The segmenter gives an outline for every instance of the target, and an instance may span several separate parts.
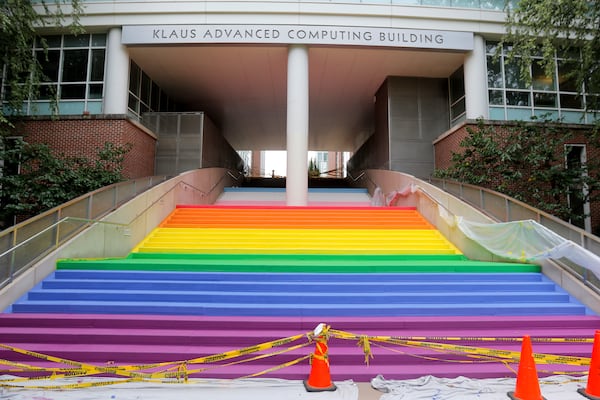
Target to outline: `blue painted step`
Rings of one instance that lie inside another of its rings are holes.
[[[586,315],[586,308],[569,296],[566,292],[539,273],[496,274],[492,273],[367,274],[285,273],[271,274],[249,273],[126,271],[58,270],[11,307],[11,312],[40,313],[50,312],[136,314],[294,316],[355,316],[528,315]]]

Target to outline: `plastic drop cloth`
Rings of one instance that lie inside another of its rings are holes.
[[[524,262],[539,263],[546,259],[566,259],[592,272],[600,279],[600,257],[573,242],[562,237],[533,220],[528,220],[488,224],[470,222],[461,217],[456,217],[456,226],[469,238],[478,243],[492,253],[505,258]]]
[[[165,383],[133,382],[104,386],[98,386],[86,388],[61,390],[0,388],[0,399],[15,400],[182,400],[195,399],[218,400],[301,400],[305,399],[316,400],[358,400],[358,386],[351,381],[334,382],[338,389],[333,392],[310,393],[305,390],[302,381],[298,381],[278,379],[254,379],[227,380],[209,379],[204,380],[190,379],[188,383]],[[61,385],[82,382],[101,382],[105,380],[115,381],[114,379],[92,378],[68,378],[49,381],[30,381],[28,385]],[[0,376],[0,379],[10,379],[11,376]]]
[[[463,377],[453,378],[438,378],[431,376],[425,376],[410,380],[386,380],[381,374],[371,381],[372,387],[384,393],[379,400],[496,400],[508,400],[507,392],[515,391],[516,378],[491,379],[471,379]],[[540,390],[543,397],[547,400],[586,400],[576,390],[586,387],[587,379],[561,375],[539,379]]]
[[[600,279],[600,257],[577,244],[572,241],[566,239],[533,220],[516,221],[504,223],[482,223],[470,222],[459,216],[451,217],[445,207],[438,207],[440,215],[450,226],[457,226],[467,237],[476,242],[493,254],[507,259],[538,264],[547,259],[565,259],[590,271]],[[376,188],[372,200],[372,206],[393,206],[399,198],[410,195],[420,188],[416,185],[410,184],[404,188],[384,195],[380,188]]]

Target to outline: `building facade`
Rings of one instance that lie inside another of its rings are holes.
[[[84,0],[81,22],[87,33],[75,36],[52,29],[40,32],[48,38],[47,58],[39,45],[35,48],[49,81],[59,96],[58,121],[43,117],[52,114],[47,90],[41,90],[41,97],[24,105],[27,113],[35,117],[16,132],[32,142],[54,143],[63,150],[89,154],[100,140],[135,145],[125,170],[129,177],[182,171],[172,165],[188,168],[238,164],[237,151],[287,150],[288,205],[306,204],[307,151],[353,152],[348,169],[385,168],[425,177],[448,161],[442,157],[453,149],[466,126],[479,118],[497,122],[549,114],[574,124],[592,123],[592,114],[585,112],[586,94],[579,96],[572,81],[564,78],[573,66],[571,58],[558,54],[554,77],[533,67],[531,85],[520,80],[515,66],[506,60],[504,51],[494,57],[505,28],[504,0],[349,0],[176,1]],[[201,116],[203,122],[193,126],[180,122],[166,130],[168,116],[189,113]]]

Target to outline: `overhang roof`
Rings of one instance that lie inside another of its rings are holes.
[[[216,45],[171,45],[167,46],[132,46],[128,50],[131,57],[170,97],[187,106],[187,111],[204,111],[236,150],[286,150],[286,124],[287,50],[286,46]],[[447,77],[464,63],[464,53],[453,52],[357,47],[328,47],[314,46],[309,48],[309,150],[355,151],[373,131],[374,95],[388,76]]]

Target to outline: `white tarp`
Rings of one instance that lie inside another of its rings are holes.
[[[516,378],[493,379],[471,379],[463,377],[453,378],[438,378],[431,376],[425,376],[410,380],[386,380],[383,376],[378,376],[370,382],[374,388],[384,393],[379,400],[504,400],[508,399],[507,392],[515,391]],[[576,391],[581,388],[585,389],[587,379],[561,375],[538,379],[542,396],[549,400],[586,400]]]
[[[188,383],[165,383],[131,382],[106,386],[60,390],[0,388],[0,399],[15,400],[185,400],[194,399],[217,400],[333,400],[358,400],[358,386],[352,381],[334,382],[338,390],[331,392],[310,393],[305,390],[302,381],[298,381],[278,379],[255,379],[224,380],[210,379],[203,380],[190,379]],[[114,379],[96,378],[77,378],[59,379],[48,381],[28,381],[26,385],[64,385],[73,383],[90,382],[114,381]],[[0,379],[10,379],[11,376],[0,376]]]
[[[528,220],[489,224],[470,222],[461,217],[456,217],[456,223],[459,229],[469,238],[478,243],[492,253],[505,258],[525,262],[538,263],[546,259],[566,259],[592,272],[600,279],[600,258],[589,251],[571,241],[566,239],[533,220]]]

